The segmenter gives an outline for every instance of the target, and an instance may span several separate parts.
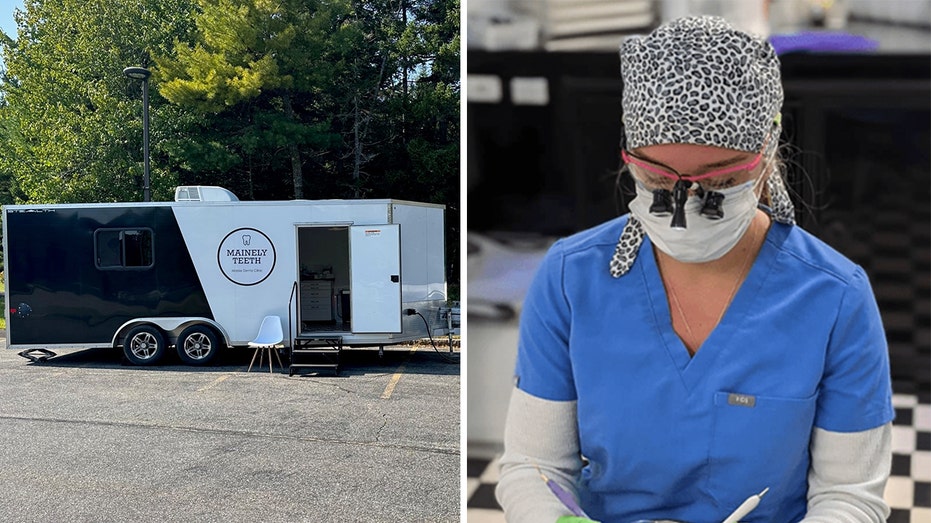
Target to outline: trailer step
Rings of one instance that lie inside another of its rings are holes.
[[[293,376],[297,370],[303,369],[307,370],[311,369],[332,370],[337,376],[339,373],[339,357],[342,346],[342,336],[325,336],[303,337],[298,336],[292,343],[290,351],[290,357],[289,376]]]
[[[329,348],[325,348],[311,349],[304,348],[300,349],[296,349],[292,350],[292,354],[336,354],[340,351],[337,349]]]

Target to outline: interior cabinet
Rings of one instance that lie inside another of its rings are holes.
[[[317,279],[319,280],[305,280],[300,283],[300,299],[301,321],[333,321],[333,280]]]

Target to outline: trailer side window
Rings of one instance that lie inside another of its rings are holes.
[[[144,228],[139,229],[98,229],[95,233],[96,266],[100,269],[146,268],[153,266],[153,253],[152,230]]]

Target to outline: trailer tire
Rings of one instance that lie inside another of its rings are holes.
[[[218,337],[213,329],[204,325],[193,325],[183,330],[179,336],[176,344],[176,348],[179,358],[187,365],[199,366],[208,364],[216,355],[220,348],[219,344]]]
[[[156,363],[164,356],[166,349],[166,343],[164,334],[156,327],[149,325],[140,325],[129,330],[124,338],[123,351],[125,356],[132,364],[139,365],[152,365]]]

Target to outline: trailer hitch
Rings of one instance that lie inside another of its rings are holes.
[[[48,361],[51,358],[57,355],[55,352],[45,349],[40,349],[32,349],[24,350],[18,353],[18,355],[27,359],[34,363],[40,363]],[[33,355],[35,351],[44,355],[39,356]]]

